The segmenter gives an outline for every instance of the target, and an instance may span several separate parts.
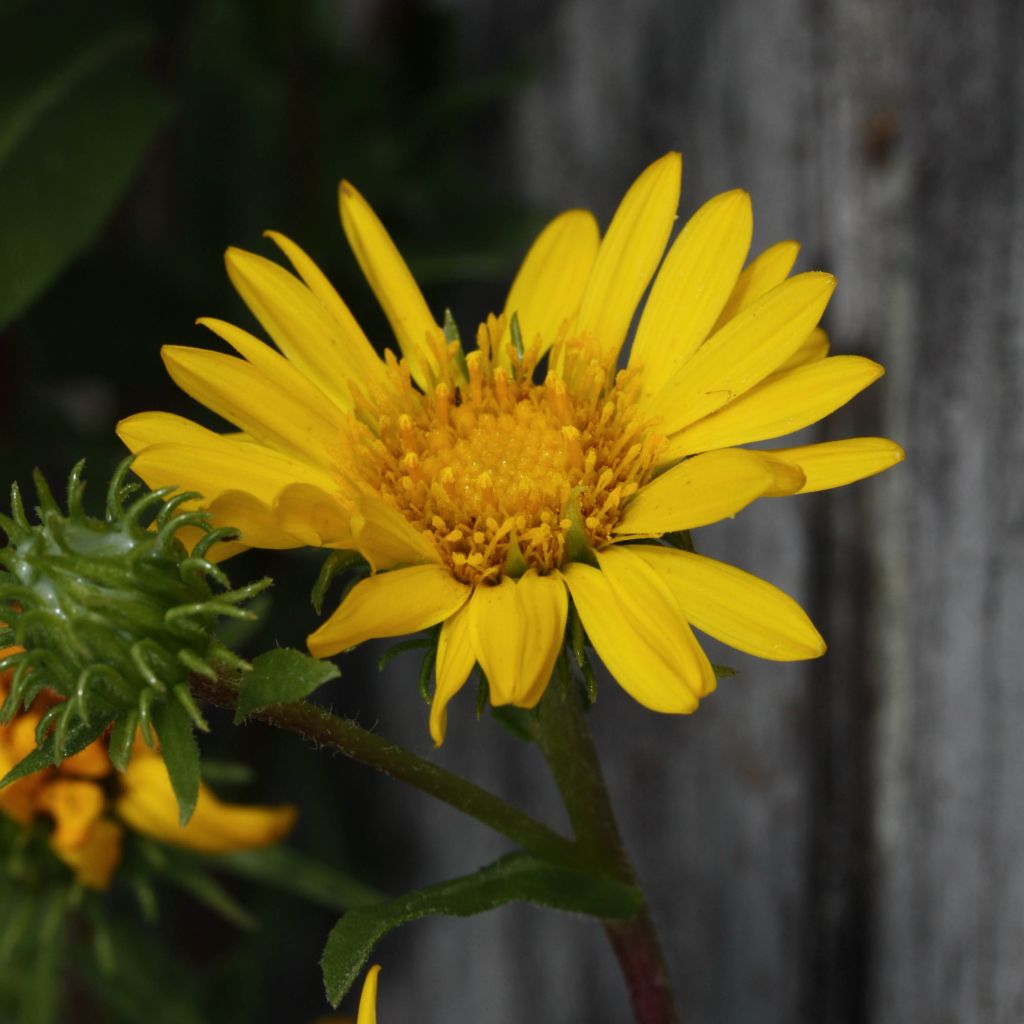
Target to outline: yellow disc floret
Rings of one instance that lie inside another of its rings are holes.
[[[359,401],[350,436],[342,446],[349,475],[366,493],[382,496],[431,539],[454,574],[467,583],[497,582],[505,573],[516,575],[531,566],[546,574],[565,562],[569,532],[578,529],[591,549],[607,544],[624,503],[648,478],[661,441],[636,414],[636,390],[630,374],[622,371],[610,385],[606,370],[597,359],[587,359],[585,341],[559,347],[570,370],[561,374],[550,368],[541,383],[535,383],[537,358],[509,349],[504,360],[494,358],[505,324],[493,317],[479,329],[479,348],[463,357],[459,342],[434,341],[440,377],[424,392],[414,386],[404,366],[391,362],[387,391]]]

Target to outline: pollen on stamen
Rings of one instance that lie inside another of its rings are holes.
[[[569,355],[551,359],[551,366],[566,366],[565,375],[550,369],[540,384],[533,380],[540,349],[536,344],[524,359],[503,344],[505,319],[489,317],[478,333],[479,348],[463,356],[458,343],[434,347],[440,364],[435,383],[424,393],[415,386],[404,362],[388,361],[388,378],[378,395],[363,398],[351,421],[351,436],[342,439],[343,471],[396,508],[415,527],[430,537],[454,576],[476,586],[499,582],[508,564],[548,573],[563,565],[572,502],[594,549],[608,544],[625,502],[648,478],[663,439],[636,418],[636,386],[627,372],[611,380],[597,359],[586,358],[588,340],[559,339]],[[511,545],[518,547],[509,563]]]

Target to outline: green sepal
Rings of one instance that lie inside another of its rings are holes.
[[[464,917],[486,912],[512,902],[526,902],[561,910],[604,918],[625,918],[636,914],[643,906],[642,893],[635,886],[555,867],[529,854],[516,852],[475,873],[410,893],[384,903],[352,909],[341,918],[330,934],[321,962],[328,1001],[336,1007],[358,977],[378,941],[395,928],[411,921],[435,915]]]
[[[564,517],[570,519],[570,526],[565,535],[565,559],[569,562],[582,562],[599,569],[598,562],[588,540],[580,502],[580,487],[576,486],[571,492],[564,512]]]
[[[10,770],[0,781],[0,789],[36,772],[56,765],[82,751],[102,735],[107,726],[106,720],[94,720],[90,723],[80,721],[70,726],[64,736],[63,750],[57,755],[55,737],[53,732],[45,738],[42,744],[32,751]]]
[[[724,665],[712,663],[712,668],[716,678],[729,678],[734,677],[738,674],[738,670],[732,667]]]
[[[662,535],[662,540],[668,545],[687,552],[694,553],[695,551],[690,530],[682,530],[680,531],[672,531]]]
[[[199,751],[193,730],[193,721],[181,704],[171,701],[155,703],[152,710],[152,720],[159,738],[161,752],[179,808],[181,826],[186,825],[191,818],[198,798],[200,781],[200,762]]]
[[[510,333],[514,351],[518,359],[521,360],[525,357],[525,348],[520,324],[518,316],[518,312],[513,312],[510,321]]]
[[[273,705],[291,703],[304,699],[324,684],[341,676],[340,670],[331,662],[318,660],[295,649],[279,648],[265,653],[254,659],[251,670],[241,677],[239,698],[234,720],[237,725],[251,714]]]
[[[528,742],[536,741],[536,715],[534,710],[510,705],[503,705],[491,708],[491,716],[510,733],[518,739]]]
[[[362,555],[354,551],[334,551],[325,559],[311,592],[311,603],[317,615],[322,614],[323,604],[331,584],[337,576],[350,571],[362,571],[369,572],[369,567]]]

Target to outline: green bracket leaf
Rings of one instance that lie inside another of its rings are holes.
[[[302,700],[324,684],[340,676],[340,670],[332,663],[318,660],[297,650],[282,648],[267,652],[254,659],[252,670],[242,677],[239,699],[234,721],[238,725],[248,716],[269,706]]]
[[[200,762],[198,746],[193,731],[193,722],[187,711],[178,703],[169,701],[154,704],[152,714],[153,720],[160,742],[161,753],[179,806],[181,825],[186,825],[192,816],[198,796],[200,781]]]
[[[351,910],[342,917],[331,932],[321,963],[328,1000],[336,1007],[355,981],[379,940],[398,925],[432,915],[469,916],[489,911],[511,902],[527,902],[557,909],[605,918],[625,918],[636,914],[643,906],[643,896],[636,887],[555,867],[528,854],[518,853],[506,857],[474,874],[409,893],[388,902]]]
[[[104,721],[93,720],[90,724],[80,721],[70,727],[65,735],[63,756],[56,756],[54,736],[50,734],[43,743],[14,766],[0,781],[1,789],[33,773],[53,766],[83,750],[102,735],[108,723]]]

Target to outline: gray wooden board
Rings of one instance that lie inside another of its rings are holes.
[[[685,151],[683,214],[720,189],[743,185],[754,197],[757,248],[787,236],[805,243],[800,267],[830,269],[841,282],[827,319],[836,352],[863,352],[886,363],[888,376],[814,436],[883,433],[906,444],[911,460],[888,476],[828,495],[764,504],[697,536],[699,548],[771,579],[801,599],[828,636],[830,654],[812,666],[778,666],[714,651],[741,669],[693,719],[666,719],[644,712],[606,680],[592,718],[623,827],[650,894],[689,1022],[1016,1024],[1024,1018],[1024,892],[1022,618],[1024,611],[1024,123],[1024,6],[1012,0],[803,0],[673,3],[650,0],[507,4],[464,0],[458,8],[467,76],[521,56],[534,61],[535,77],[487,132],[480,160],[511,191],[548,210],[588,204],[606,219],[633,174],[668,148]],[[595,926],[530,910],[510,910],[474,922],[426,922],[395,941],[381,1002],[396,1019],[565,1022],[628,1019],[620,978]],[[443,760],[558,820],[557,802],[529,753],[488,722],[475,724],[466,700],[455,707]],[[501,843],[414,798],[396,797],[422,882],[470,868],[501,850]],[[380,702],[383,729],[414,742],[425,733],[425,715],[413,701]]]

